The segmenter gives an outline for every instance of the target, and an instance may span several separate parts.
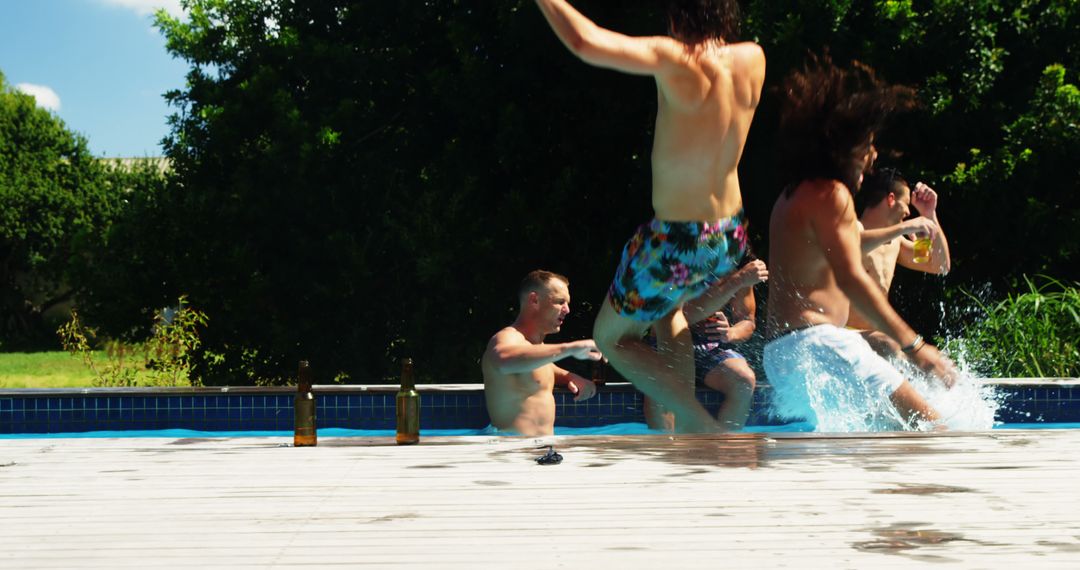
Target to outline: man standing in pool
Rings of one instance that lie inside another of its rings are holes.
[[[559,344],[546,344],[542,341],[548,335],[558,332],[569,311],[568,279],[561,275],[537,269],[526,276],[519,287],[519,314],[514,322],[497,333],[491,338],[481,361],[484,380],[486,405],[493,427],[528,436],[553,435],[556,406],[552,391],[555,385],[565,386],[576,395],[575,402],[587,399],[596,395],[596,386],[592,381],[556,366],[554,362],[568,357],[596,361],[603,357],[591,339]]]
[[[874,156],[873,136],[893,111],[912,106],[914,94],[907,88],[884,85],[869,68],[856,63],[849,69],[838,69],[827,57],[811,59],[804,70],[791,72],[782,87],[780,142],[781,173],[786,186],[774,206],[770,221],[770,283],[764,364],[777,410],[790,410],[826,400],[829,394],[851,394],[868,409],[886,397],[907,424],[936,423],[940,416],[899,372],[873,350],[857,332],[845,328],[850,307],[858,309],[874,327],[895,340],[914,363],[951,386],[955,372],[950,362],[901,319],[863,266],[853,199]]]
[[[902,175],[892,168],[878,169],[866,177],[854,203],[858,214],[864,267],[888,297],[897,264],[906,268],[931,274],[944,275],[950,270],[951,264],[948,242],[936,214],[938,195],[932,188],[922,182],[916,183],[914,192]],[[874,349],[883,356],[890,357],[900,352],[900,346],[888,336],[876,330],[856,309],[852,309],[846,326],[860,331]],[[908,235],[921,235],[931,240],[932,246],[929,252],[929,259],[919,259],[915,254],[914,243]],[[913,205],[921,216],[906,220]]]
[[[675,414],[677,432],[710,432],[724,429],[694,397],[694,363],[691,337],[682,303],[699,296],[736,267],[747,249],[747,236],[737,169],[765,76],[765,58],[761,47],[753,43],[728,43],[735,38],[738,24],[737,0],[671,0],[668,10],[671,37],[629,37],[597,26],[563,0],[536,0],[539,7],[560,40],[575,55],[591,65],[654,78],[658,89],[658,107],[652,156],[652,202],[656,218],[641,226],[625,247],[617,272],[595,323],[594,338],[614,367],[643,393]],[[651,326],[664,350],[653,349],[641,337]]]

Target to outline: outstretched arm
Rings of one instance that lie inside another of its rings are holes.
[[[861,249],[863,254],[868,254],[876,248],[897,238],[901,238],[908,234],[928,234],[933,236],[939,232],[934,220],[921,216],[892,226],[870,229],[861,229],[860,233],[861,241]],[[910,245],[911,241],[904,238],[905,242]]]
[[[512,329],[505,329],[494,336],[484,357],[493,369],[503,374],[525,373],[567,357],[573,357],[584,360],[598,360],[602,357],[593,340],[589,339],[559,344],[531,344],[519,333]]]

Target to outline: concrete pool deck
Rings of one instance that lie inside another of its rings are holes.
[[[316,448],[290,448],[292,438],[168,439],[0,439],[0,568],[279,568],[303,566],[453,568],[677,568],[757,567],[904,568],[915,566],[1078,568],[1080,559],[1080,430],[1000,430],[991,432],[932,434],[741,434],[722,436],[559,436],[545,439],[480,437],[424,438],[419,446],[397,447],[390,439],[323,438]],[[548,441],[565,457],[560,465],[540,466],[534,461]]]

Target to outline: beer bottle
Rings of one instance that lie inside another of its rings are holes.
[[[602,359],[592,362],[592,382],[598,387],[602,386],[605,382],[605,365]]]
[[[419,440],[420,397],[415,387],[415,382],[413,374],[413,363],[411,358],[405,358],[402,364],[401,385],[396,397],[396,440],[398,444],[416,444]]]
[[[294,447],[317,446],[316,421],[316,402],[312,390],[312,381],[311,372],[308,361],[299,361],[297,393],[295,397]]]

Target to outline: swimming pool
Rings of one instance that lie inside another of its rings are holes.
[[[189,430],[200,434],[275,435],[292,434],[294,387],[227,387],[209,388],[34,390],[0,390],[0,437],[25,435],[74,437],[83,432],[111,432],[117,437],[129,437],[141,432],[155,432],[171,438],[171,430]],[[994,420],[1006,426],[1021,424],[1027,428],[1080,421],[1080,379],[995,379],[981,381],[993,387],[999,404]],[[395,420],[395,386],[316,386],[319,435],[331,438],[334,429],[372,433],[391,433]],[[608,384],[593,399],[576,403],[568,392],[556,392],[556,434],[577,435],[580,428],[612,429],[619,424],[644,424],[642,396],[628,384]],[[424,434],[474,435],[490,423],[485,408],[482,386],[474,384],[420,386],[422,405],[421,427]],[[797,425],[769,414],[769,386],[763,382],[757,391],[747,430],[761,432],[800,431]],[[697,398],[714,414],[723,399],[718,393],[702,389]]]

